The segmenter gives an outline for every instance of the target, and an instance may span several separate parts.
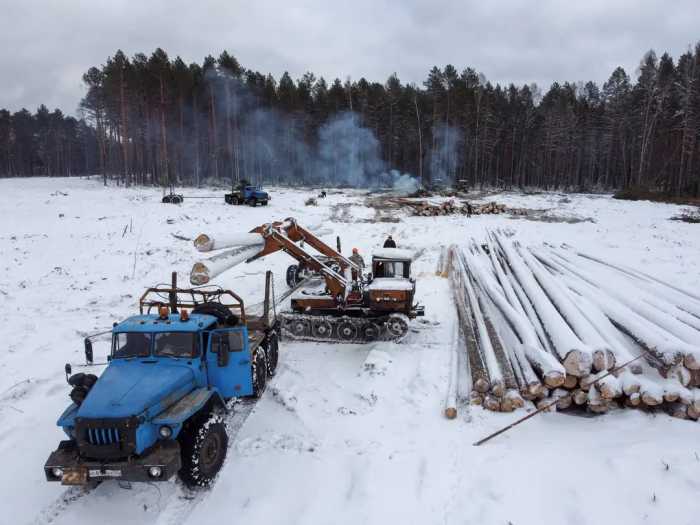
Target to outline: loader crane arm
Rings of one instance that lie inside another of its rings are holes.
[[[285,220],[262,225],[255,228],[249,232],[260,234],[264,240],[264,245],[261,251],[247,259],[248,263],[278,251],[283,251],[309,268],[323,276],[326,286],[337,302],[344,303],[350,288],[352,270],[361,276],[361,268],[325,243],[311,232],[298,224],[295,219],[289,218]],[[327,266],[314,255],[298,244],[302,241],[311,246],[319,253],[335,261],[340,269],[339,272]]]

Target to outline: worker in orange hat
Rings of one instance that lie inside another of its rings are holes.
[[[353,270],[352,275],[353,280],[357,280],[361,276],[363,271],[365,267],[365,263],[357,248],[352,248],[352,254],[348,259],[357,265],[360,269],[359,276],[357,271]]]

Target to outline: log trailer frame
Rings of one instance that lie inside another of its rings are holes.
[[[410,319],[424,315],[424,306],[414,303],[416,285],[409,273],[413,255],[404,250],[384,249],[373,257],[372,264],[373,273],[363,277],[360,267],[324,242],[292,218],[255,227],[250,233],[257,233],[264,238],[263,248],[245,262],[250,262],[282,250],[312,271],[321,276],[325,287],[315,290],[303,289],[291,297],[291,312],[280,314],[282,333],[292,339],[305,339],[350,342],[368,342],[382,339],[399,340],[408,332]],[[321,255],[315,255],[303,247],[302,243],[311,247]],[[397,273],[387,269],[401,268]]]

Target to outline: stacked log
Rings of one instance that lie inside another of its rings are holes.
[[[495,232],[483,243],[471,242],[467,249],[450,248],[445,258],[451,261],[448,269],[462,330],[467,336],[465,345],[472,379],[471,401],[489,410],[509,411],[523,405],[523,400],[562,411],[582,406],[592,413],[604,413],[613,407],[660,409],[677,418],[699,420],[700,411],[700,297],[633,269],[612,264],[593,256],[571,250],[548,248],[525,248]],[[519,402],[511,402],[515,393]],[[619,366],[633,360],[629,366]]]

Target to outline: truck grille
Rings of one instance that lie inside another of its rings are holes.
[[[118,443],[120,442],[120,433],[117,428],[111,427],[113,428],[87,428],[87,441],[92,445],[104,445]]]
[[[138,420],[135,416],[127,418],[109,418],[99,419],[77,418],[75,422],[76,438],[80,455],[84,457],[98,459],[109,459],[124,458],[133,454],[136,449],[136,430],[138,426]]]

